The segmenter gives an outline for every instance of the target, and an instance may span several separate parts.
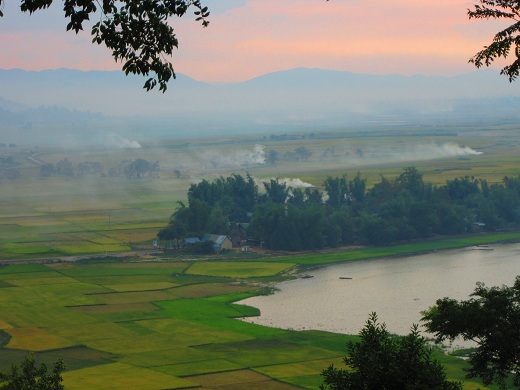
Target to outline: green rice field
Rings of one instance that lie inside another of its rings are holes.
[[[483,129],[430,129],[430,135],[418,137],[422,129],[414,129],[398,134],[383,131],[366,134],[347,132],[324,133],[317,137],[304,136],[274,141],[266,135],[206,140],[163,141],[160,145],[143,143],[143,149],[130,150],[43,148],[38,151],[38,159],[54,164],[66,157],[74,164],[86,161],[98,161],[107,167],[120,161],[143,158],[160,163],[160,177],[135,179],[94,175],[82,177],[40,177],[37,163],[28,159],[26,150],[1,150],[0,157],[14,156],[20,175],[17,179],[0,181],[0,262],[15,263],[0,266],[0,370],[4,372],[30,352],[35,352],[37,359],[50,364],[62,357],[65,363],[64,383],[66,389],[317,389],[321,383],[321,371],[331,364],[341,367],[346,342],[357,337],[326,332],[280,330],[240,321],[240,317],[259,315],[257,309],[234,303],[248,297],[265,292],[271,283],[292,277],[306,267],[375,257],[459,247],[520,238],[516,232],[451,238],[381,248],[343,248],[337,251],[297,254],[253,252],[199,257],[194,255],[150,254],[142,251],[152,249],[158,230],[166,225],[178,201],[186,201],[186,192],[191,183],[236,173],[249,173],[256,178],[296,178],[320,188],[326,176],[355,175],[359,170],[371,186],[383,176],[393,179],[407,166],[416,166],[424,175],[424,180],[443,185],[445,180],[467,175],[485,179],[492,184],[520,173],[520,137],[516,127],[496,127]],[[304,145],[313,153],[308,161],[279,161],[275,164],[242,164],[235,166],[219,163],[215,156],[232,154],[237,150],[251,150],[258,144],[281,155]],[[487,389],[479,382],[464,380],[465,361],[439,353],[450,379],[464,381],[464,389]],[[465,147],[472,149],[468,155],[448,154]],[[30,259],[37,259],[38,264],[25,264]]]
[[[0,370],[4,371],[30,351],[35,352],[38,360],[50,363],[62,357],[67,368],[63,375],[65,389],[184,389],[189,388],[224,389],[317,389],[321,381],[321,371],[331,364],[341,365],[346,342],[357,337],[316,331],[294,331],[269,328],[241,321],[236,318],[258,315],[258,309],[233,303],[259,292],[258,279],[283,277],[292,267],[281,259],[277,262],[189,262],[143,261],[37,264],[8,265],[0,268]],[[449,369],[450,379],[463,380],[464,373],[460,368],[462,360],[442,355],[443,362]],[[486,388],[472,381],[464,383],[466,389]],[[219,265],[230,274],[218,271]]]

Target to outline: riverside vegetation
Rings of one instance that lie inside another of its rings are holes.
[[[258,309],[232,303],[262,292],[269,283],[286,279],[306,266],[401,253],[487,243],[497,240],[519,239],[518,232],[503,232],[486,235],[456,236],[435,241],[402,243],[396,246],[366,247],[335,252],[263,257],[255,253],[237,255],[232,253],[207,256],[177,254],[112,258],[109,252],[148,247],[177,201],[185,201],[185,190],[194,182],[205,178],[209,182],[238,169],[215,160],[217,167],[203,171],[202,166],[180,166],[179,161],[208,146],[201,142],[195,146],[171,147],[163,157],[158,156],[159,149],[151,145],[140,150],[103,152],[87,151],[75,158],[88,161],[118,161],[142,158],[160,162],[160,178],[103,178],[94,175],[68,178],[56,176],[36,179],[39,168],[26,160],[22,150],[13,159],[19,163],[20,178],[3,180],[0,190],[4,199],[0,221],[6,233],[0,239],[2,259],[12,259],[92,253],[103,254],[102,258],[74,263],[18,264],[0,267],[0,330],[0,372],[8,371],[11,363],[22,361],[29,351],[34,351],[38,360],[50,363],[62,358],[66,368],[63,376],[65,388],[174,388],[224,386],[228,388],[316,388],[324,381],[320,373],[331,364],[341,366],[346,343],[358,337],[317,331],[293,331],[268,328],[239,321],[235,317],[258,315]],[[473,136],[465,139],[480,151],[499,151],[504,147],[507,153],[485,153],[461,159],[457,156],[428,161],[411,161],[424,175],[424,182],[439,185],[459,177],[461,172],[469,172],[493,185],[503,186],[503,176],[515,177],[518,142],[510,139],[507,148],[494,139]],[[278,161],[273,165],[265,164],[248,166],[246,170],[256,177],[282,177],[276,172],[289,172],[319,188],[328,176],[340,178],[345,171],[344,159],[324,158],[321,166],[316,162],[324,150],[345,141],[349,148],[368,150],[371,141],[357,137],[341,138],[303,138],[273,141],[265,140],[266,149],[278,150],[281,155],[304,145],[313,153],[306,161]],[[435,351],[435,355],[446,368],[448,380],[463,381],[466,389],[486,388],[479,381],[464,379],[466,362]],[[365,151],[368,166],[363,168],[368,191],[384,176],[392,183],[402,173],[403,162],[395,162],[382,168],[371,168]],[[44,161],[57,163],[66,157],[63,150],[51,150],[38,156]],[[230,153],[238,145],[223,142],[219,146],[221,154]],[[390,138],[388,144],[398,145],[409,137]],[[435,142],[453,141],[452,136],[439,136]],[[252,145],[260,140],[255,139],[238,146]],[[153,159],[146,154],[156,152]]]
[[[260,193],[254,179],[248,174],[245,178],[237,173],[226,178],[221,177],[211,182],[205,180],[190,186],[188,193],[188,207],[183,204],[172,214],[168,227],[160,231],[158,236],[164,240],[180,242],[187,236],[201,236],[206,232],[229,235],[237,223],[247,223],[247,236],[271,249],[292,251],[311,250],[355,244],[368,245],[379,245],[428,238],[434,235],[450,235],[468,233],[482,230],[489,231],[518,229],[520,223],[520,195],[520,176],[503,178],[503,184],[488,185],[487,181],[468,176],[449,180],[442,186],[433,186],[423,181],[423,175],[414,167],[406,167],[393,182],[384,177],[369,190],[366,189],[366,181],[359,173],[350,180],[345,176],[335,178],[328,176],[323,183],[325,194],[312,187],[292,188],[276,179],[264,183],[265,193]]]

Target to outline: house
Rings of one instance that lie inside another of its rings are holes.
[[[209,241],[213,242],[213,247],[215,252],[219,252],[223,250],[230,250],[234,247],[233,246],[232,242],[229,236],[223,235],[206,234],[202,237],[201,241],[203,242],[205,241]]]
[[[229,230],[228,235],[232,242],[233,247],[240,247],[247,244],[247,227],[250,225],[247,223],[236,223],[231,225]]]

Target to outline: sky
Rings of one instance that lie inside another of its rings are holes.
[[[474,71],[468,59],[485,45],[490,43],[494,33],[505,24],[487,21],[469,21],[466,12],[474,1],[458,0],[316,0],[202,0],[211,11],[209,28],[202,28],[191,13],[180,19],[171,19],[181,45],[172,58],[175,71],[201,81],[220,83],[243,81],[266,73],[299,67],[318,68],[349,71],[357,73],[414,75],[452,75]],[[115,63],[107,48],[91,44],[90,27],[78,35],[66,31],[66,22],[58,0],[50,8],[31,15],[20,13],[18,0],[7,0],[0,24],[1,69],[21,68],[28,70],[67,68],[86,70],[118,70],[122,64]]]

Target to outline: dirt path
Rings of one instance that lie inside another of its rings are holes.
[[[10,259],[0,260],[0,266],[18,264],[45,264],[65,262],[75,262],[83,260],[87,260],[102,259],[108,257],[120,258],[131,257],[140,257],[152,255],[159,255],[163,253],[163,251],[157,250],[143,250],[141,251],[122,252],[103,254],[82,255],[72,256],[46,257],[44,258],[18,259]]]

